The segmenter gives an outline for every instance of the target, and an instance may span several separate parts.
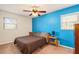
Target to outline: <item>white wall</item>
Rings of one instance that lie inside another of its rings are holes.
[[[15,38],[19,36],[23,36],[28,35],[28,33],[32,31],[32,19],[31,18],[26,16],[27,17],[19,15],[18,15],[8,12],[4,11],[0,11],[0,44],[4,44],[7,43],[14,41]],[[15,19],[16,19],[17,23],[17,29],[13,30],[7,30],[3,29],[3,17],[11,17]]]

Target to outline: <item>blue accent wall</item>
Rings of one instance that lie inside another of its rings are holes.
[[[76,5],[66,8],[52,12],[38,17],[33,18],[32,23],[32,31],[35,32],[48,32],[52,33],[50,32],[55,31],[56,32],[56,36],[57,36],[59,40],[61,45],[70,46],[68,47],[73,47],[73,49],[75,45],[74,42],[74,37],[75,39],[74,34],[74,30],[61,30],[60,21],[60,16],[66,14],[75,12],[79,12],[79,4],[77,5]],[[51,6],[51,8],[52,8],[52,7]]]

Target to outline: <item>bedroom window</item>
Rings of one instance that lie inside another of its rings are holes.
[[[4,17],[4,24],[3,22],[4,29],[16,29],[16,20],[12,18],[6,17]]]
[[[78,15],[77,11],[76,13],[72,13],[63,15],[61,17],[61,29],[64,30],[74,30],[75,28],[74,29],[74,24],[79,24]]]

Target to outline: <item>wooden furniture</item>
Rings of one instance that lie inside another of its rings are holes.
[[[58,41],[57,37],[49,36],[48,37],[48,42],[49,44],[53,44],[57,46],[58,46]],[[50,39],[54,39],[54,42],[50,41]]]
[[[75,27],[75,54],[79,54],[79,24],[76,24]]]

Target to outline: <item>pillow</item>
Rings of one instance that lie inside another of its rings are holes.
[[[46,42],[48,43],[48,35],[50,35],[46,32],[42,32],[41,31],[40,36],[46,38]]]
[[[48,42],[48,35],[50,35],[46,32],[29,32],[29,36],[37,36],[46,38],[47,44]]]
[[[39,36],[47,38],[48,35],[50,35],[46,32],[29,32],[29,35],[32,36]]]
[[[49,34],[46,32],[42,32],[41,31],[40,36],[47,38]]]
[[[29,32],[29,36],[39,36],[40,34],[40,32]]]

